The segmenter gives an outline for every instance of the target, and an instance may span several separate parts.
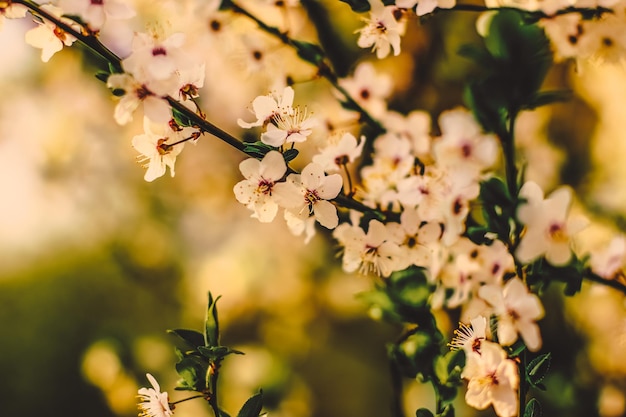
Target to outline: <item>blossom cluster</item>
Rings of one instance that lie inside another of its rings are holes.
[[[451,345],[464,350],[467,362],[461,376],[469,382],[465,402],[479,410],[492,406],[500,417],[513,417],[518,411],[519,369],[509,348],[518,342],[534,353],[543,347],[538,322],[545,315],[543,306],[526,281],[526,266],[543,261],[555,269],[579,260],[573,237],[587,225],[585,218],[569,215],[573,199],[572,189],[560,186],[546,197],[540,186],[533,182],[508,178],[513,208],[503,233],[493,230],[475,238],[467,230],[483,187],[503,170],[502,137],[485,130],[470,109],[459,107],[442,112],[435,120],[421,109],[402,114],[387,107],[394,87],[390,77],[377,71],[372,62],[361,62],[348,77],[332,77],[334,93],[344,105],[346,122],[372,120],[377,132],[333,129],[327,121],[338,115],[312,115],[307,106],[294,105],[297,89],[276,78],[270,93],[259,95],[250,102],[254,120],[237,119],[237,125],[252,135],[258,134],[258,142],[238,142],[249,157],[238,165],[243,178],[233,186],[234,197],[262,223],[274,222],[280,211],[289,229],[309,242],[315,234],[316,222],[331,232],[340,247],[343,271],[375,275],[385,280],[397,272],[417,267],[425,274],[430,289],[429,306],[435,309],[460,309],[463,323]],[[199,45],[188,43],[184,32],[168,34],[160,28],[134,33],[126,55],[106,75],[106,84],[118,98],[113,117],[120,126],[131,122],[139,108],[143,109],[144,132],[132,138],[132,145],[141,155],[138,160],[147,168],[144,179],[151,182],[169,172],[174,176],[176,159],[187,141],[195,142],[209,130],[202,124],[208,120],[198,103],[211,60],[204,60]],[[619,0],[601,2],[556,0],[533,2],[487,1],[487,7],[514,7],[543,13],[539,20],[553,44],[557,57],[578,59],[600,56],[609,61],[621,60],[626,43],[624,4]],[[37,26],[26,33],[26,42],[40,50],[43,62],[81,37],[97,42],[122,21],[132,18],[136,13],[122,1],[63,0],[41,6],[35,14]],[[400,53],[410,14],[420,16],[457,6],[455,0],[397,0],[394,5],[371,0],[369,14],[355,34],[356,46],[371,49],[379,60]],[[617,238],[606,251],[593,254],[588,266],[596,275],[608,279],[623,275],[626,246],[623,238]],[[172,416],[168,398],[151,375],[147,376],[154,388],[139,390],[142,416]],[[580,14],[557,14],[568,7],[614,7],[616,12],[591,21]],[[27,12],[26,4],[0,1],[0,28],[6,18],[24,18]],[[201,8],[213,31],[220,31],[224,11],[219,9],[220,2]],[[299,172],[290,166],[304,144],[316,137],[318,146],[308,161],[297,160],[303,168]],[[259,48],[244,30],[238,40],[247,46],[255,65],[263,59],[266,43]],[[485,35],[490,17],[487,13],[479,21],[480,31]],[[320,64],[318,76],[328,69]]]

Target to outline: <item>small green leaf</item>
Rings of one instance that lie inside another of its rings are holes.
[[[96,78],[101,81],[105,83],[107,82],[110,75],[111,74],[103,71],[100,71],[95,74],[95,76]]]
[[[542,412],[541,407],[539,401],[534,398],[532,398],[526,405],[523,417],[540,417],[542,416]]]
[[[438,414],[438,416],[436,417],[453,417],[455,416],[455,412],[454,408],[452,404],[447,404],[449,405],[446,405],[442,412],[443,413]]]
[[[286,162],[288,163],[294,159],[298,156],[299,152],[297,149],[294,148],[286,150],[283,154],[283,156]]]
[[[204,336],[205,346],[215,347],[219,346],[219,327],[218,314],[216,304],[220,297],[219,296],[214,300],[212,295],[209,291],[208,296],[208,305],[206,313],[204,331]]]
[[[218,361],[231,354],[238,354],[243,355],[244,353],[240,351],[236,350],[223,346],[199,346],[198,350],[203,356],[211,361]]]
[[[256,157],[260,159],[264,157],[269,151],[277,149],[260,141],[251,143],[246,143],[244,147],[244,152],[252,156]]]
[[[173,117],[177,124],[183,127],[193,126],[193,122],[189,117],[189,116],[182,112],[174,108],[172,108],[172,113]]]
[[[202,333],[194,330],[182,329],[176,329],[172,330],[168,330],[167,333],[172,334],[178,337],[184,341],[189,347],[196,350],[199,346],[203,346],[205,342],[204,337]]]
[[[553,91],[536,92],[529,100],[524,107],[525,109],[532,110],[537,108],[543,106],[559,102],[563,102],[568,100],[572,97],[572,92],[567,90],[557,90]]]
[[[263,400],[262,391],[249,398],[244,404],[238,413],[236,417],[258,417],[261,412],[263,404]]]
[[[323,50],[319,45],[307,42],[301,41],[296,41],[294,40],[292,41],[296,48],[298,56],[299,56],[304,60],[315,65],[318,65],[322,63],[325,55]]]
[[[202,391],[205,388],[204,377],[208,368],[208,364],[203,363],[197,358],[192,356],[188,356],[179,361],[175,366],[176,370],[183,380],[179,382],[179,389],[184,390]]]
[[[416,411],[416,417],[434,417],[433,413],[429,410],[425,408],[421,408]]]
[[[547,353],[539,356],[530,361],[526,369],[529,382],[534,386],[540,383],[545,377],[549,369],[551,362],[551,353]]]

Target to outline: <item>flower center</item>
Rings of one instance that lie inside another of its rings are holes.
[[[258,193],[271,196],[272,188],[274,184],[274,182],[266,179],[263,179],[259,182],[257,190]]]

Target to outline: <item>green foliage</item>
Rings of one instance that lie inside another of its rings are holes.
[[[247,400],[242,407],[238,413],[236,417],[258,417],[261,412],[263,404],[263,395],[261,390],[260,392],[254,395]]]
[[[284,157],[286,163],[288,163],[293,160],[298,156],[299,152],[297,149],[293,148],[291,149],[287,149],[283,154],[283,159]]]
[[[555,266],[546,261],[543,257],[531,264],[527,269],[527,283],[531,286],[535,286],[541,291],[545,290],[552,281],[561,282],[565,283],[564,291],[565,295],[572,296],[579,292],[581,288],[584,274],[584,262],[574,256],[569,264],[562,266]]]
[[[534,398],[532,398],[526,405],[524,413],[524,417],[541,417],[542,415],[541,407],[539,401]]]
[[[539,356],[530,361],[526,368],[526,379],[532,386],[540,389],[545,391],[545,387],[541,382],[547,374],[550,367],[551,361],[551,353],[547,353]]]
[[[506,185],[502,180],[496,177],[492,177],[480,183],[480,197],[479,199],[482,203],[482,214],[484,223],[468,226],[466,234],[475,244],[489,244],[493,241],[487,234],[491,234],[495,233],[499,239],[505,242],[509,241],[511,232],[511,219],[513,219],[516,207],[515,201],[510,194]]]
[[[181,390],[209,393],[213,390],[213,376],[225,357],[232,354],[244,354],[241,352],[219,344],[220,339],[217,306],[218,297],[214,299],[209,291],[203,333],[193,330],[181,329],[167,330],[171,334],[177,336],[181,341],[184,347],[183,349],[175,348],[179,360],[176,364],[176,370],[181,378],[176,389]]]
[[[186,114],[172,107],[171,109],[172,111],[173,118],[179,126],[185,127],[189,127],[194,125],[194,124],[190,117]]]
[[[465,93],[466,102],[486,131],[496,133],[502,138],[507,138],[507,123],[520,110],[550,103],[561,99],[561,95],[552,94],[538,95],[539,90],[552,63],[552,55],[547,37],[539,26],[528,22],[525,12],[505,8],[494,15],[490,23],[488,34],[484,37],[484,48],[465,46],[459,50],[460,54],[476,62],[483,70],[483,76],[467,85]]]
[[[296,50],[299,57],[308,62],[317,66],[321,65],[324,60],[325,54],[323,50],[319,45],[308,42],[292,40],[292,42]]]
[[[247,154],[258,159],[262,159],[268,152],[272,150],[276,150],[278,148],[266,144],[260,141],[257,141],[252,143],[246,143],[244,147],[243,151]]]
[[[395,272],[388,278],[384,285],[378,286],[372,291],[360,294],[360,296],[364,301],[380,310],[383,318],[389,321],[399,323],[412,323],[427,327],[434,327],[434,321],[428,301],[432,289],[428,283],[423,268],[412,266],[403,271]]]
[[[416,417],[434,417],[433,413],[429,410],[425,408],[421,408],[416,411]]]
[[[208,307],[206,312],[204,330],[204,334],[205,346],[210,347],[219,347],[219,329],[218,314],[216,304],[220,297],[218,296],[215,300],[209,291],[208,296]]]

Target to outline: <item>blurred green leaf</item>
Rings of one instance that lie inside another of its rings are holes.
[[[433,413],[429,410],[425,408],[421,408],[416,411],[416,417],[434,417]]]
[[[244,404],[238,413],[236,417],[258,417],[261,412],[263,404],[263,399],[262,390],[260,392],[249,398]]]
[[[323,50],[319,45],[308,42],[292,40],[293,43],[296,48],[297,54],[304,60],[312,64],[317,65],[321,64],[324,60],[325,54]]]
[[[524,417],[540,417],[542,416],[542,412],[541,407],[539,401],[534,398],[532,398],[526,405],[524,413]]]
[[[572,91],[562,90],[558,90],[554,91],[548,91],[538,92],[532,96],[526,104],[524,108],[531,110],[543,106],[551,104],[558,102],[562,102],[566,101],[570,99],[572,95]]]

